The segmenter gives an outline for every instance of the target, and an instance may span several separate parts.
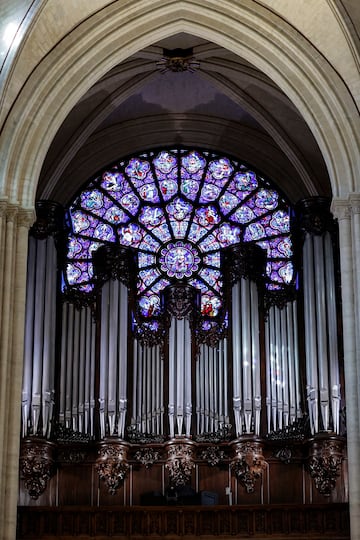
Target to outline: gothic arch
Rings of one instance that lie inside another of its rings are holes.
[[[0,150],[4,156],[0,182],[2,194],[26,207],[32,207],[41,166],[50,143],[61,123],[77,101],[91,85],[114,66],[145,46],[179,32],[190,33],[214,42],[251,62],[269,76],[292,100],[313,132],[323,154],[329,171],[334,196],[345,196],[357,188],[356,164],[359,160],[357,128],[358,118],[356,108],[343,82],[322,56],[293,28],[267,10],[249,1],[242,5],[223,4],[220,13],[216,4],[211,0],[200,6],[196,2],[185,1],[179,2],[159,0],[151,3],[143,0],[135,5],[111,4],[75,28],[48,53],[28,78],[10,112],[3,130]],[[83,65],[87,65],[87,76],[83,77]]]

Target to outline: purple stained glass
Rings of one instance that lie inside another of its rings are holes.
[[[145,317],[149,318],[156,315],[160,314],[160,299],[158,295],[152,294],[147,295],[142,295],[139,300],[139,306],[141,314]]]
[[[271,210],[275,209],[278,205],[278,195],[275,191],[267,189],[261,188],[256,194],[256,206],[267,210]]]
[[[209,163],[209,170],[215,180],[220,180],[227,179],[233,171],[233,168],[231,164],[229,159],[225,158],[220,158]],[[223,183],[219,184],[223,186]]]
[[[68,263],[66,267],[66,273],[67,279],[70,285],[79,284],[83,282],[88,281],[93,277],[93,267],[92,263],[88,262],[77,262],[75,263]]]
[[[237,209],[235,213],[230,217],[231,220],[240,224],[244,224],[248,223],[253,220],[256,216],[251,208],[250,208],[245,204],[238,209]]]
[[[141,270],[138,275],[139,281],[138,289],[141,292],[147,288],[158,278],[160,274],[157,268],[155,267],[149,269],[143,270]]]
[[[136,195],[132,192],[127,193],[121,197],[120,201],[123,208],[133,215],[135,215],[140,205],[140,201]]]
[[[257,242],[259,246],[267,251],[267,256],[270,258],[276,258],[285,257],[290,258],[293,254],[292,243],[290,237],[279,237],[268,240],[264,240]]]
[[[170,221],[171,229],[173,234],[176,239],[182,239],[184,238],[187,231],[188,225],[188,221],[176,221],[171,219]]]
[[[130,217],[120,208],[116,206],[112,206],[105,212],[104,217],[104,219],[115,225],[120,224],[127,223],[130,219]]]
[[[168,204],[166,208],[169,215],[175,219],[175,220],[182,221],[189,218],[189,215],[192,209],[192,205],[180,198],[176,198],[172,203]]]
[[[160,246],[160,243],[154,237],[149,234],[145,234],[142,239],[140,243],[136,246],[140,249],[147,250],[152,252],[156,252]]]
[[[137,158],[132,158],[129,163],[125,170],[126,174],[130,177],[132,181],[136,183],[137,180],[144,180],[148,173],[150,169],[150,165],[147,161]]]
[[[204,168],[206,164],[206,159],[198,152],[194,151],[181,158],[182,164],[185,169],[192,175],[201,172]]]
[[[136,156],[106,171],[83,190],[70,209],[73,232],[68,238],[66,276],[69,286],[93,288],[91,256],[105,242],[113,242],[138,250],[138,303],[143,316],[150,317],[160,309],[160,292],[174,279],[186,279],[201,292],[203,312],[208,305],[208,317],[218,313],[221,307],[222,277],[220,269],[220,250],[241,241],[255,243],[265,250],[268,259],[266,288],[273,290],[291,283],[294,275],[292,242],[290,236],[290,220],[288,208],[277,192],[269,187],[253,171],[246,171],[244,166],[236,165],[229,159],[195,151],[184,151],[174,149]]]
[[[191,242],[196,243],[206,234],[207,230],[205,227],[201,227],[201,226],[195,223],[192,223],[188,237]]]
[[[239,202],[240,202],[238,198],[233,194],[227,191],[220,197],[220,198],[219,202],[221,211],[225,216],[231,211],[238,206]]]
[[[188,175],[189,174],[184,173],[183,175],[182,173],[181,186],[181,190],[182,194],[186,196],[189,199],[193,201],[195,200],[200,186],[199,180],[193,178]]]
[[[199,272],[199,276],[207,283],[218,292],[221,290],[222,286],[222,276],[221,271],[208,268],[204,268]]]
[[[156,207],[144,206],[141,211],[139,218],[140,223],[150,230],[155,227],[158,226],[165,221],[165,217],[164,212],[160,207]]]
[[[213,234],[211,234],[207,236],[200,242],[199,246],[201,251],[204,252],[209,251],[213,251],[221,248],[222,247],[220,243]]]
[[[170,243],[160,250],[159,262],[161,270],[167,274],[170,278],[174,277],[177,279],[182,279],[185,277],[189,277],[193,274],[198,271],[200,259],[197,249],[189,243],[184,243],[179,241],[175,243]]]
[[[204,203],[211,202],[217,200],[221,190],[218,186],[214,184],[206,183],[203,187],[201,192],[200,199],[200,203]]]
[[[112,195],[114,195],[114,193],[123,191],[124,177],[123,175],[117,172],[106,171],[103,175],[100,185],[107,191]]]
[[[208,206],[203,208],[199,208],[195,213],[194,221],[204,228],[210,229],[214,226],[220,223],[221,218],[217,211],[215,207],[211,206]]]
[[[220,268],[220,253],[221,252],[217,251],[216,252],[204,255],[203,258],[203,260],[204,264],[215,267]]]
[[[202,316],[209,317],[214,317],[218,315],[222,304],[220,299],[218,296],[208,293],[210,294],[205,294],[201,296],[201,312]]]
[[[288,261],[268,261],[266,268],[266,272],[267,276],[272,280],[270,281],[278,282],[282,282],[286,284],[290,284],[293,278],[294,272],[293,263]]]
[[[270,223],[270,224],[272,228],[277,230],[282,233],[288,233],[290,230],[290,221],[289,214],[283,210],[279,210],[273,213]]]
[[[153,162],[155,166],[156,167],[163,173],[168,174],[177,164],[177,160],[175,156],[167,151],[163,151],[158,154],[158,155],[154,160]]]
[[[138,224],[134,223],[129,223],[118,230],[119,241],[122,245],[127,246],[138,247],[143,237],[144,233]]]
[[[86,191],[81,194],[81,206],[86,210],[97,210],[103,207],[104,202],[104,198],[103,193],[95,189],[94,190]]]
[[[139,268],[142,268],[156,264],[156,258],[154,254],[150,253],[146,253],[139,251],[138,252],[138,262]]]
[[[241,230],[226,223],[224,223],[217,231],[216,236],[219,243],[221,247],[226,247],[233,244],[240,242],[240,236]]]
[[[177,182],[171,179],[165,179],[159,182],[160,188],[164,201],[168,201],[169,200],[177,193],[178,187]]]

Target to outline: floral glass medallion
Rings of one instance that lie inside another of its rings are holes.
[[[159,263],[161,270],[167,274],[171,278],[182,279],[185,277],[189,277],[199,269],[200,258],[197,249],[188,242],[184,243],[179,241],[175,243],[170,243],[160,250]]]

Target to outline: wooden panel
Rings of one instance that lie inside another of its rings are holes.
[[[132,536],[159,539],[164,536],[195,538],[200,536],[205,538],[220,537],[225,539],[233,537],[274,538],[279,539],[291,536],[292,540],[301,540],[305,538],[319,539],[350,540],[348,506],[343,503],[333,505],[290,505],[280,506],[264,505],[260,506],[168,507],[122,507],[117,506],[97,508],[77,507],[68,508],[19,507],[18,516],[18,533],[17,540],[54,540],[60,537],[64,540],[80,536],[82,540],[111,538],[122,539]]]

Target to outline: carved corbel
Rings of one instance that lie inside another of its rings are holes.
[[[240,443],[236,443],[234,448],[235,456],[232,460],[230,466],[233,473],[241,484],[245,488],[247,493],[251,493],[255,491],[255,482],[262,477],[262,473],[266,465],[265,462],[262,451],[262,444],[256,441],[247,441]]]
[[[312,444],[308,464],[308,469],[310,474],[319,493],[325,496],[330,496],[331,492],[335,487],[337,478],[340,474],[340,471],[343,458],[343,450],[344,444],[343,440],[337,438],[335,439],[315,440]]]
[[[48,441],[39,439],[31,439],[22,441],[20,459],[20,475],[24,480],[25,486],[31,498],[37,500],[39,496],[43,494],[47,487],[47,483],[54,472],[54,460],[53,456],[54,450],[54,444]]]
[[[195,468],[193,450],[190,444],[182,443],[169,445],[167,461],[165,466],[169,473],[170,485],[174,487],[180,487],[189,484],[191,480],[192,469]]]
[[[105,443],[100,446],[98,460],[97,458],[95,466],[100,479],[104,481],[110,494],[115,495],[118,489],[124,481],[127,475],[129,467],[127,460],[127,446],[123,443]]]

